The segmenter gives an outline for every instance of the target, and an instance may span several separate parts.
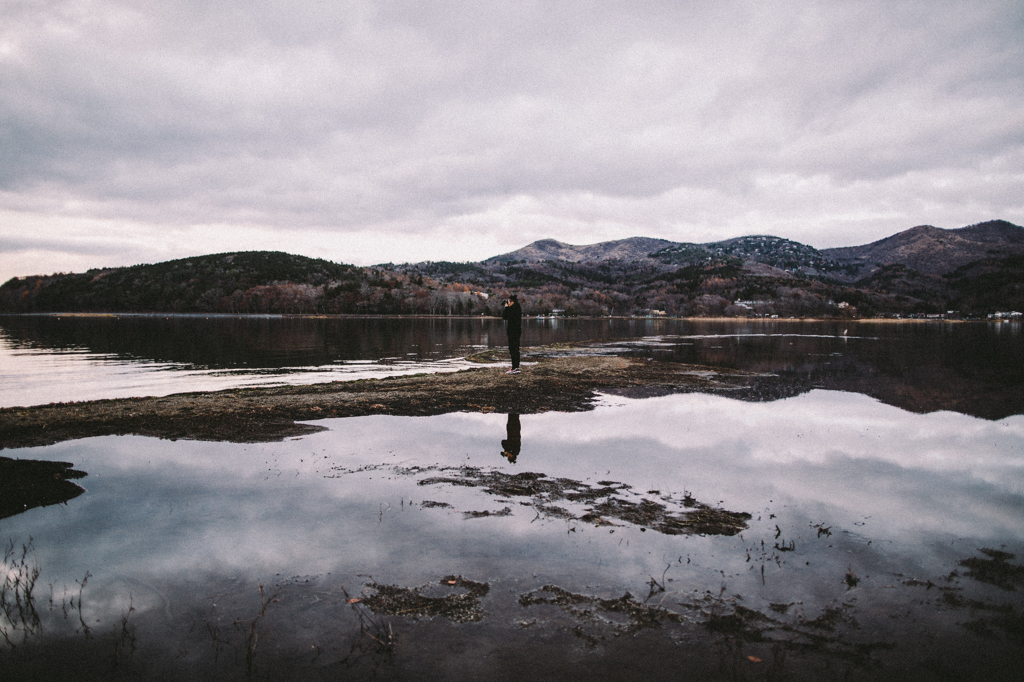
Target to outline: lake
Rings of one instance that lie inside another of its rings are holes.
[[[1024,647],[1024,417],[1019,324],[633,320],[529,321],[524,345],[595,339],[597,352],[629,353],[657,361],[723,365],[764,374],[764,394],[751,397],[623,391],[603,395],[591,412],[514,415],[457,413],[433,417],[378,416],[322,420],[325,431],[276,443],[249,444],[162,440],[133,436],[91,438],[44,447],[4,450],[4,458],[72,464],[85,491],[61,503],[0,517],[0,542],[6,543],[0,661],[16,678],[219,679],[945,679],[1016,680]],[[84,377],[95,368],[96,390],[116,392],[115,366],[135,375],[166,374],[166,390],[192,390],[235,368],[241,382],[268,370],[279,383],[312,366],[336,379],[347,363],[393,359],[425,367],[503,344],[504,333],[494,320],[154,320],[2,318],[5,357],[44,358]],[[41,388],[29,395],[57,396],[60,388]],[[30,383],[49,383],[45,374],[28,374]]]
[[[502,321],[490,318],[315,318],[257,316],[51,315],[13,316],[0,316],[0,407],[220,389],[356,379],[464,369],[472,365],[463,359],[474,352],[506,345]],[[779,375],[796,392],[816,387],[861,392],[915,411],[951,409],[992,419],[1024,412],[1024,336],[1020,322],[981,323],[765,320],[591,319],[526,319],[522,342],[525,347],[588,341],[597,343],[599,352],[638,354],[671,361],[719,366]]]
[[[330,318],[263,316],[56,315],[0,316],[0,406],[24,405],[254,386],[308,383],[466,369],[465,355],[507,344],[502,320],[491,318]],[[538,345],[576,341],[628,339],[679,330],[679,321],[635,319],[529,319],[524,323],[523,345]]]

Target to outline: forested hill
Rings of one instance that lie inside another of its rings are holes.
[[[237,312],[281,307],[277,300],[271,306],[265,299],[272,294],[276,298],[291,298],[291,303],[302,305],[303,293],[329,285],[359,289],[364,278],[362,268],[278,252],[240,252],[209,255],[128,267],[91,270],[85,273],[64,274],[12,279],[0,288],[0,306],[5,310],[70,311],[207,312],[218,311]]]
[[[153,264],[91,270],[85,273],[61,274],[13,278],[0,287],[0,312],[161,312],[250,314],[464,314],[486,312],[487,296],[465,284],[442,282],[428,276],[398,272],[393,266],[360,267],[278,252],[234,252],[188,258]]]
[[[866,246],[823,250],[773,236],[750,236],[706,244],[679,243],[640,237],[579,247],[545,239],[514,252],[475,263],[431,262],[360,267],[277,252],[238,252],[188,258],[149,265],[91,270],[85,273],[19,277],[0,286],[0,312],[125,312],[351,314],[500,314],[501,302],[511,291],[519,294],[526,314],[599,315],[707,315],[858,316],[959,313],[967,316],[1024,309],[1024,228],[1000,220],[951,231],[922,225]]]

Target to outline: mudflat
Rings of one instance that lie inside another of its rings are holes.
[[[252,388],[165,396],[66,403],[0,409],[0,449],[46,445],[72,439],[106,435],[143,435],[163,438],[241,442],[273,441],[318,431],[324,428],[299,421],[380,414],[413,416],[472,411],[528,414],[549,411],[578,411],[588,409],[598,391],[625,391],[641,395],[694,391],[715,392],[751,388],[760,375],[728,369],[610,356],[548,357],[540,350],[524,353],[523,373],[509,376],[498,352],[482,353],[480,367],[459,372],[269,388]]]

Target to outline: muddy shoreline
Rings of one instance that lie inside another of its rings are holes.
[[[42,446],[73,439],[109,435],[143,435],[163,438],[241,442],[268,442],[319,431],[324,427],[297,422],[334,417],[377,415],[423,416],[465,411],[529,414],[550,411],[579,411],[589,409],[598,391],[617,391],[639,395],[654,395],[675,392],[730,392],[751,387],[759,375],[733,370],[610,356],[584,356],[551,357],[548,351],[537,350],[524,353],[524,372],[517,376],[506,376],[502,353],[491,351],[478,358],[481,367],[459,372],[267,388],[252,388],[151,397],[78,402],[0,409],[0,449]]]

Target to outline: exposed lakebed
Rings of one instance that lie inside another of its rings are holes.
[[[2,664],[15,674],[191,679],[523,679],[528,678],[687,679],[1014,679],[1024,642],[1024,415],[989,420],[951,412],[915,414],[859,393],[814,389],[784,399],[755,402],[699,392],[639,398],[604,393],[590,411],[510,415],[482,410],[421,417],[379,415],[317,420],[323,431],[269,443],[173,441],[137,436],[104,436],[3,451],[8,458],[71,463],[85,492],[62,504],[34,508],[0,520],[0,539],[9,539]]]

